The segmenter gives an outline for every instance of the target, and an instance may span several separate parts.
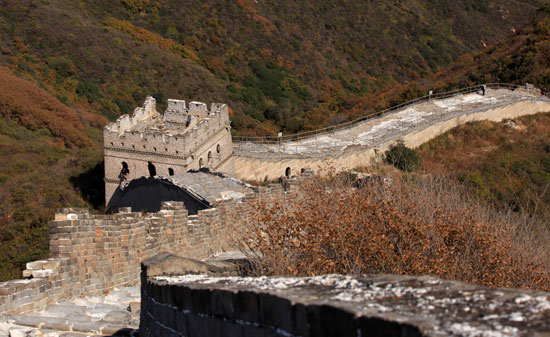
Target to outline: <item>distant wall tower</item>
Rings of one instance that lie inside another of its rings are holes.
[[[142,107],[136,108],[131,116],[123,115],[114,122],[107,125],[104,129],[105,197],[107,205],[121,181],[152,175],[167,176],[207,167],[224,173],[233,174],[233,149],[230,131],[228,108],[226,104],[213,103],[209,110],[206,104],[199,102],[189,102],[188,107],[185,101],[170,99],[164,116],[157,112],[155,98],[148,96]]]

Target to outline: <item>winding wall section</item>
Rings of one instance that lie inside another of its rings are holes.
[[[289,168],[292,173],[297,173],[303,168],[311,168],[317,173],[346,170],[369,165],[378,154],[382,153],[401,138],[407,146],[414,148],[457,126],[468,122],[482,120],[499,121],[510,118],[550,111],[550,100],[532,88],[528,89],[522,87],[512,90],[499,88],[495,89],[488,89],[485,96],[475,92],[468,92],[441,99],[432,98],[422,102],[405,106],[395,111],[342,128],[305,138],[280,142],[261,140],[239,142],[235,144],[235,174],[239,179],[254,180],[275,179],[285,174]]]

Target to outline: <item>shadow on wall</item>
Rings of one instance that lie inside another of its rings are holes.
[[[191,194],[183,188],[175,185],[169,181],[161,178],[147,177],[144,177],[132,180],[123,190],[118,186],[108,204],[107,213],[116,213],[119,208],[124,207],[131,207],[133,212],[159,212],[162,201],[183,201],[189,213],[193,215],[199,211],[211,207],[209,202]]]
[[[71,176],[69,179],[70,183],[79,191],[83,199],[90,203],[94,209],[103,211],[105,208],[105,184],[103,179],[104,177],[104,162],[102,161],[87,171],[76,176]]]

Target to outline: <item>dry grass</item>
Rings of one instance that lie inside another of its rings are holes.
[[[550,253],[547,248],[550,243],[550,234],[546,226],[532,219],[509,212],[498,211],[479,204],[472,200],[465,200],[462,188],[446,179],[432,176],[419,177],[408,175],[401,179],[396,176],[391,184],[373,180],[360,189],[352,188],[342,177],[327,181],[311,180],[297,186],[289,201],[273,205],[255,203],[256,219],[250,224],[247,242],[258,274],[301,276],[331,273],[358,274],[362,273],[427,274],[493,287],[511,287],[550,290]]]

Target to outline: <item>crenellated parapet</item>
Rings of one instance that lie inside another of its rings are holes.
[[[126,130],[130,128],[147,119],[151,119],[156,117],[160,114],[156,111],[156,101],[153,97],[149,96],[145,100],[144,104],[140,107],[135,108],[131,116],[125,114],[121,116],[113,123],[108,124],[104,129],[121,134]]]

